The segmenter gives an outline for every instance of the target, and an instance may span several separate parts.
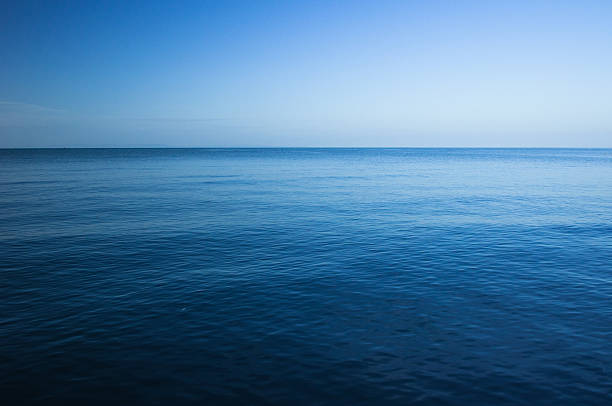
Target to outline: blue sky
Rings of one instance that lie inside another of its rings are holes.
[[[16,1],[4,4],[0,24],[0,147],[193,146],[417,146],[612,147],[612,3],[608,1],[382,1],[216,1],[172,2],[104,1],[44,2]]]

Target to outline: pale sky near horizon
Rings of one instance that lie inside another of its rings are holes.
[[[169,2],[109,1],[37,2],[27,0],[6,2],[0,15],[0,147],[93,147],[170,146],[174,147],[305,146],[612,147],[612,1],[301,1],[185,1]]]

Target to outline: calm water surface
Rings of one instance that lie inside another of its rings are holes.
[[[378,149],[157,149],[109,150],[0,150],[0,395],[5,405],[22,404],[251,404],[612,405],[612,150]]]

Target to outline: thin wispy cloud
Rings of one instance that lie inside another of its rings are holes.
[[[142,121],[161,122],[217,122],[230,121],[233,119],[225,118],[196,118],[174,117],[175,118],[169,117],[155,117],[145,118],[141,117],[133,118],[129,118],[123,117],[122,120]]]
[[[12,101],[2,100],[0,103],[0,126],[7,127],[36,126],[69,120],[73,119],[68,111],[61,109],[34,104]]]
[[[64,114],[68,112],[66,110],[35,104],[14,101],[0,100],[0,112],[5,113],[13,112],[18,113],[31,113]]]

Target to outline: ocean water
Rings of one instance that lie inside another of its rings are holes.
[[[467,405],[612,405],[612,150],[528,149],[71,149],[65,150],[0,150],[0,402],[4,405],[30,404],[173,405],[235,404],[348,405],[370,404]]]

